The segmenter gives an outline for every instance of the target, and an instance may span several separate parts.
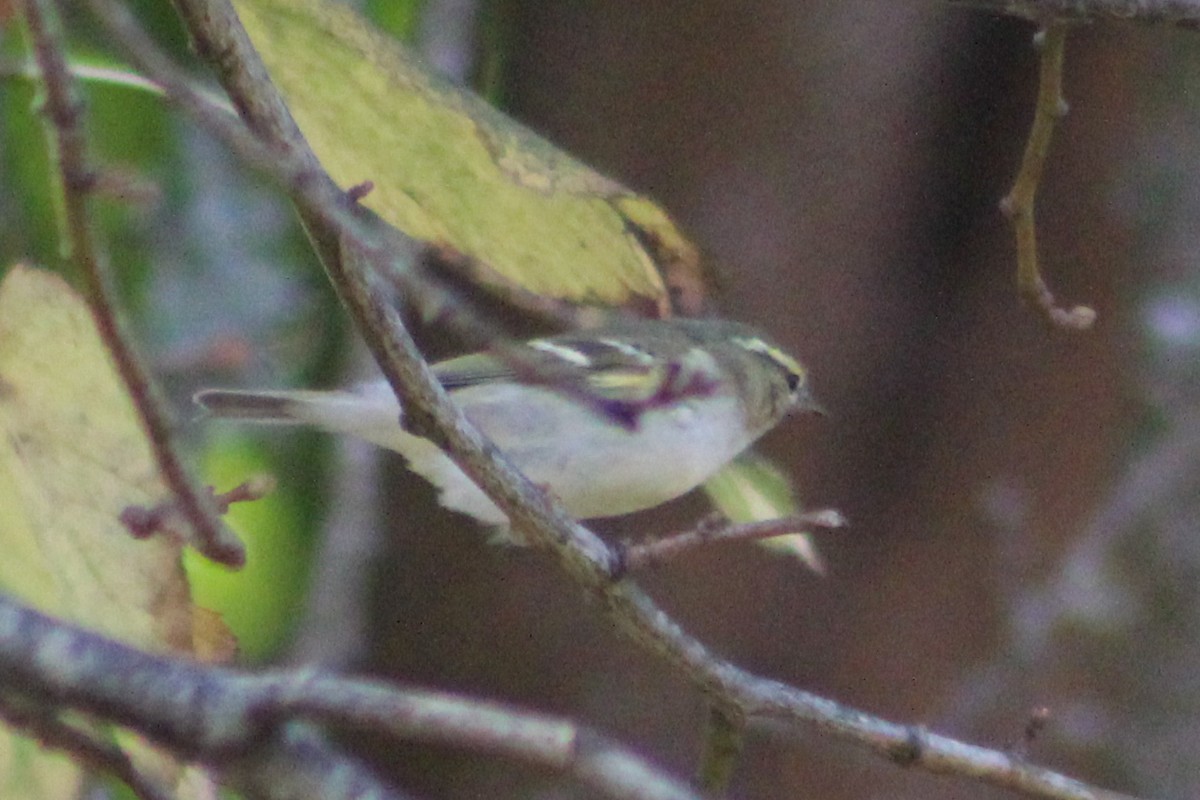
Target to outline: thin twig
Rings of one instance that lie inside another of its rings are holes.
[[[86,290],[85,294],[101,337],[125,385],[155,457],[162,478],[174,494],[192,529],[191,543],[209,558],[230,566],[240,566],[246,558],[243,547],[230,530],[222,525],[211,504],[192,482],[173,447],[168,416],[129,337],[124,332],[108,282],[89,207],[98,177],[88,163],[86,134],[82,125],[83,108],[65,59],[64,41],[51,0],[24,0],[24,15],[42,80],[47,138],[57,169],[62,212],[61,250],[65,259],[74,264]]]
[[[254,694],[255,681],[237,672],[143,651],[40,613],[0,593],[0,689],[9,708],[16,702],[54,714],[73,712],[133,729],[162,747],[212,768],[220,781],[254,800],[291,800],[320,797],[324,800],[406,800],[403,795],[380,782],[364,764],[327,744],[320,736],[285,720],[257,713],[256,701],[268,705],[276,684],[270,679]]]
[[[134,538],[143,539],[156,534],[166,534],[186,540],[186,519],[177,500],[169,499],[151,508],[135,505],[127,506],[118,517]],[[234,503],[257,501],[275,491],[276,479],[269,475],[259,475],[245,481],[227,492],[217,494],[210,486],[205,490],[217,513],[224,515]]]
[[[339,750],[330,744],[324,734],[304,722],[286,722],[264,740],[253,740],[243,743],[241,750],[231,753],[214,753],[215,769],[227,785],[251,800],[414,800],[410,795],[382,782],[366,763]]]
[[[0,720],[34,738],[43,746],[62,751],[67,754],[78,764],[95,772],[110,775],[124,783],[139,800],[174,800],[175,796],[171,791],[137,768],[124,750],[113,743],[101,739],[93,733],[65,721],[59,716],[40,708],[36,711],[27,703],[23,703],[8,694],[0,693]]]
[[[778,536],[796,533],[810,527],[831,528],[842,528],[848,523],[839,512],[830,508],[776,519],[745,523],[732,523],[714,524],[704,522],[690,530],[665,536],[643,543],[625,545],[621,561],[623,568],[629,571],[635,571],[660,564],[696,548],[719,542],[744,541],[758,541]]]
[[[504,757],[571,775],[607,796],[637,798],[683,798],[696,796],[690,788],[607,737],[565,719],[519,711],[512,707],[412,688],[403,689],[327,676],[298,674],[295,678],[279,678],[271,702],[280,713],[294,713],[319,721],[375,731],[401,740],[457,747],[494,756]]]
[[[1015,16],[1044,24],[1053,21],[1129,21],[1148,24],[1170,24],[1189,29],[1200,29],[1200,0],[949,0],[950,4]]]
[[[1035,200],[1056,121],[1066,113],[1067,107],[1062,95],[1062,70],[1067,24],[1053,21],[1038,36],[1041,49],[1041,61],[1039,87],[1034,116],[1019,172],[1011,190],[1001,201],[1001,209],[1013,224],[1017,242],[1018,286],[1021,295],[1052,323],[1065,329],[1082,330],[1092,327],[1096,316],[1095,310],[1085,306],[1077,306],[1068,311],[1059,307],[1042,277],[1039,265],[1036,238]]]
[[[110,36],[143,71],[167,87],[169,96],[199,123],[284,186],[298,207],[345,303],[393,387],[403,395],[422,431],[436,440],[533,542],[553,551],[562,566],[633,638],[669,663],[699,689],[744,714],[810,725],[902,764],[938,773],[963,776],[1034,796],[1072,800],[1122,797],[995,751],[940,736],[919,727],[895,724],[781,683],[759,678],[714,655],[667,616],[647,595],[627,580],[613,580],[619,560],[613,550],[546,498],[486,443],[445,396],[382,292],[372,285],[356,264],[364,259],[380,264],[403,256],[378,250],[380,238],[350,212],[345,195],[320,170],[225,0],[176,0],[187,27],[201,54],[207,54],[249,125],[269,146],[254,140],[244,128],[224,126],[200,109],[185,88],[172,83],[173,67],[141,33],[122,8],[112,0],[87,0]]]

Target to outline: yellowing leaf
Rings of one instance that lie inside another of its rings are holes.
[[[17,266],[0,282],[0,554],[0,590],[48,612],[146,650],[191,650],[193,638],[192,608],[177,544],[163,537],[138,542],[127,532],[118,516],[130,504],[149,506],[161,502],[166,495],[132,405],[100,339],[88,308],[60,278],[48,272]],[[62,787],[79,781],[73,765],[60,757],[41,754],[30,742],[0,734],[0,798],[59,798],[73,796]]]
[[[799,514],[800,510],[793,493],[790,479],[776,466],[766,459],[750,452],[741,456],[704,484],[704,490],[718,510],[734,523],[744,523],[770,520]],[[769,549],[797,557],[815,571],[824,573],[824,564],[808,533],[799,531],[761,540],[761,544]]]
[[[30,742],[10,734],[0,727],[0,790],[4,797],[22,800],[26,798],[51,800],[76,797],[80,792],[81,778],[80,770],[63,754],[41,752]]]
[[[187,649],[191,638],[190,606],[178,546],[164,538],[136,541],[118,519],[129,504],[155,505],[167,496],[131,404],[98,336],[88,309],[59,277],[46,272],[16,266],[0,286],[0,430],[4,430],[5,446],[0,451],[0,537],[6,557],[0,560],[0,587],[48,612],[141,647],[161,650],[169,646]]]
[[[460,251],[487,272],[537,294],[577,302],[616,304],[650,301],[663,313],[669,307],[663,274],[684,293],[684,308],[700,302],[691,293],[701,284],[697,253],[662,210],[594,171],[488,105],[484,100],[431,73],[397,42],[381,34],[343,4],[314,0],[234,0],[235,7],[306,138],[330,174],[344,189],[370,180],[375,186],[363,202],[382,217],[414,238]]]

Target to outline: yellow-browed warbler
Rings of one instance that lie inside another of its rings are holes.
[[[583,519],[621,515],[656,506],[684,494],[710,477],[791,412],[820,411],[809,390],[804,367],[752,327],[718,319],[621,322],[610,327],[529,340],[517,360],[483,352],[435,363],[434,372],[461,410],[528,478],[555,494],[572,514]],[[241,391],[214,389],[198,392],[195,401],[215,415],[256,422],[310,424],[329,431],[350,434],[403,454],[410,468],[438,487],[442,504],[492,525],[507,525],[507,517],[436,445],[403,429],[400,408],[389,386],[381,380],[350,391]]]

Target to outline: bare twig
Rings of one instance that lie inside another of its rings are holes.
[[[43,84],[47,139],[56,164],[62,205],[62,250],[65,258],[75,265],[86,289],[85,294],[101,336],[122,378],[154,454],[161,476],[176,498],[191,527],[190,542],[208,557],[231,566],[240,566],[246,557],[240,542],[221,522],[202,492],[192,482],[173,447],[167,413],[157,397],[149,377],[121,323],[113,300],[89,208],[91,195],[97,184],[97,176],[88,163],[86,135],[82,123],[82,105],[65,59],[63,41],[51,0],[25,0],[23,10]]]
[[[554,552],[563,568],[637,641],[668,662],[700,690],[741,714],[810,725],[907,766],[917,766],[932,772],[964,776],[1034,796],[1080,800],[1121,796],[1019,761],[1002,752],[970,745],[917,728],[888,722],[784,684],[754,676],[717,657],[681,629],[646,594],[628,580],[615,580],[619,560],[615,552],[528,482],[467,423],[436,382],[385,296],[363,273],[360,263],[385,264],[401,256],[380,246],[381,237],[352,212],[346,197],[320,170],[225,0],[176,0],[199,52],[207,55],[249,125],[266,147],[240,126],[226,126],[197,105],[187,88],[173,80],[176,71],[146,39],[114,0],[87,0],[111,37],[143,71],[163,84],[172,98],[198,122],[285,186],[298,206],[335,285],[393,388],[402,394],[411,412],[410,422],[444,448],[533,542]]]
[[[693,790],[608,738],[566,720],[441,693],[342,678],[306,670],[254,674],[226,668],[211,667],[146,652],[54,620],[0,595],[0,687],[33,703],[105,717],[207,765],[237,786],[251,784],[267,797],[286,797],[287,787],[266,785],[288,771],[305,773],[307,796],[337,798],[365,797],[344,786],[327,795],[313,789],[335,780],[335,766],[346,778],[348,764],[331,748],[296,728],[297,721],[349,726],[404,741],[450,746],[515,760],[569,775],[607,796],[643,800],[697,800]],[[359,785],[374,780],[367,771],[352,770]],[[279,763],[263,774],[263,760]],[[302,762],[293,761],[302,750],[310,756]],[[389,789],[378,797],[395,797]]]
[[[473,751],[508,758],[571,775],[608,796],[638,798],[694,797],[692,790],[604,736],[564,719],[518,711],[508,706],[471,700],[443,693],[412,689],[401,689],[332,677],[298,675],[295,679],[281,679],[272,699],[280,713],[295,713],[316,720],[368,729],[404,740],[466,748]]]
[[[665,536],[643,543],[625,545],[620,563],[625,570],[634,571],[663,563],[693,549],[718,542],[745,541],[756,541],[798,532],[810,527],[833,528],[843,527],[848,523],[837,510],[825,509],[776,519],[741,524],[704,522],[690,530]]]
[[[1053,21],[1101,21],[1105,20],[1128,21],[1150,24],[1171,24],[1190,29],[1200,28],[1200,0],[948,0],[951,4],[995,12],[1032,20],[1043,24]]]
[[[1062,95],[1062,68],[1067,30],[1065,23],[1052,22],[1038,34],[1041,50],[1040,80],[1034,118],[1019,172],[1012,188],[1001,202],[1001,208],[1013,223],[1017,243],[1018,287],[1023,297],[1055,325],[1067,329],[1082,330],[1092,327],[1096,314],[1090,307],[1078,306],[1068,311],[1059,307],[1042,277],[1039,265],[1036,238],[1035,199],[1056,120],[1066,113],[1067,107]]]
[[[410,796],[381,782],[368,765],[340,751],[328,743],[323,735],[305,722],[288,722],[281,725],[268,736],[247,742],[242,751],[215,754],[218,762],[214,769],[226,784],[252,800],[404,800],[410,800]]]
[[[168,500],[151,508],[134,505],[126,507],[120,515],[120,519],[133,537],[141,539],[163,533],[186,540],[188,530],[182,508],[176,500]],[[252,478],[224,493],[216,494],[210,486],[205,490],[217,513],[224,515],[234,503],[255,501],[263,498],[275,490],[276,482],[273,476],[261,475]]]
[[[111,775],[125,784],[139,800],[173,800],[174,796],[168,789],[138,769],[124,750],[112,743],[101,739],[93,733],[65,721],[58,715],[39,708],[35,710],[28,705],[15,702],[4,693],[0,693],[0,716],[7,724],[36,738],[41,745],[65,752],[77,763],[95,772]]]

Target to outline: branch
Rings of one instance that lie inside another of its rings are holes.
[[[1031,20],[1043,24],[1055,21],[1130,21],[1148,24],[1169,24],[1190,29],[1200,28],[1200,0],[948,0],[953,5],[995,12]]]
[[[118,517],[133,538],[144,539],[157,534],[167,534],[187,542],[186,519],[177,499],[165,501],[151,508],[135,505],[127,506]],[[251,478],[226,492],[218,494],[210,487],[205,490],[207,499],[219,514],[225,514],[234,503],[259,500],[272,493],[276,487],[275,477],[268,475],[260,475]]]
[[[1096,317],[1095,310],[1085,306],[1078,306],[1068,311],[1057,306],[1054,296],[1042,277],[1039,265],[1036,238],[1035,201],[1055,124],[1068,110],[1062,95],[1062,67],[1067,29],[1065,23],[1053,22],[1038,34],[1037,41],[1041,50],[1041,63],[1039,87],[1034,116],[1019,172],[1010,191],[1001,201],[1001,209],[1012,222],[1016,236],[1018,269],[1018,288],[1023,297],[1051,322],[1061,328],[1079,330],[1090,328]]]
[[[10,698],[21,698],[26,706],[89,714],[145,733],[149,738],[177,752],[197,755],[242,753],[264,738],[265,726],[254,718],[228,671],[146,653],[26,608],[6,595],[0,594],[0,682],[6,703],[11,704]]]
[[[226,0],[177,0],[177,6],[200,53],[207,55],[249,128],[225,125],[203,109],[171,63],[150,44],[121,6],[110,0],[86,0],[110,35],[141,70],[166,87],[168,97],[229,147],[284,186],[300,210],[336,288],[395,391],[404,398],[421,433],[434,439],[535,544],[552,551],[562,566],[631,637],[669,663],[701,691],[738,714],[809,725],[903,765],[967,777],[1034,796],[1080,800],[1121,797],[992,750],[963,743],[916,727],[894,724],[778,682],[759,678],[713,655],[701,643],[686,633],[632,582],[616,579],[619,555],[520,475],[462,416],[437,383],[385,295],[363,274],[362,263],[389,264],[403,256],[381,245],[381,234],[354,213],[345,195],[320,170]]]
[[[480,753],[514,759],[528,764],[570,775],[607,796],[637,798],[693,798],[697,795],[684,783],[669,776],[609,738],[564,719],[522,712],[507,706],[466,699],[443,693],[356,682],[336,677],[301,674],[281,682],[276,698],[278,712],[299,714],[322,722],[365,728],[397,739],[464,748]]]
[[[0,692],[0,718],[10,726],[19,729],[36,738],[42,746],[63,751],[78,764],[95,772],[111,775],[125,784],[139,800],[173,800],[175,796],[148,775],[143,774],[124,751],[114,744],[65,721],[59,716],[40,708],[32,708]]]
[[[692,530],[672,534],[643,543],[626,545],[621,553],[620,564],[623,570],[634,571],[657,565],[697,548],[720,542],[743,541],[757,541],[795,533],[811,527],[832,528],[842,528],[848,523],[838,511],[826,509],[782,518],[737,524],[729,523],[714,525],[704,521]]]
[[[97,329],[121,376],[155,457],[161,477],[175,496],[181,511],[190,524],[191,541],[205,556],[229,566],[242,566],[246,553],[237,538],[221,523],[210,502],[191,480],[174,450],[167,413],[118,316],[90,214],[90,196],[101,182],[100,176],[88,163],[86,135],[82,125],[82,104],[64,54],[63,39],[51,0],[24,0],[24,16],[42,80],[48,146],[57,167],[58,187],[61,196],[62,252],[81,275]]]
[[[434,692],[342,678],[306,670],[254,674],[148,653],[47,617],[0,594],[0,696],[8,709],[10,694],[23,698],[25,706],[65,709],[114,721],[175,752],[210,766],[230,784],[269,798],[293,797],[287,793],[301,786],[308,797],[357,798],[364,787],[374,787],[382,798],[397,797],[371,776],[370,771],[330,747],[300,722],[342,726],[374,732],[395,740],[454,747],[515,760],[571,776],[605,796],[643,800],[697,800],[697,795],[683,783],[606,737],[562,719]],[[116,772],[116,757],[100,765]],[[335,781],[350,776],[354,779],[338,789]]]

